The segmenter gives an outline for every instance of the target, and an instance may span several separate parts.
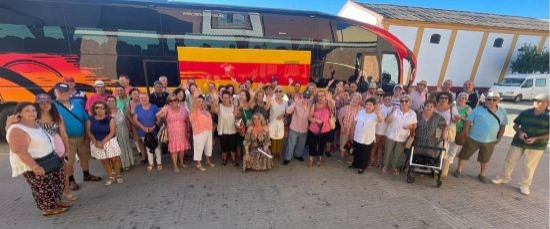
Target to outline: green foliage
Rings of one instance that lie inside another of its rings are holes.
[[[544,49],[540,52],[537,51],[537,47],[534,45],[529,45],[525,44],[520,50],[516,59],[511,62],[512,73],[534,73],[538,72],[543,73],[549,73],[549,53],[547,49]]]

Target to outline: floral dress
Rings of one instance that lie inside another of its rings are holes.
[[[248,146],[249,152],[249,161],[243,161],[243,170],[249,169],[254,170],[269,170],[273,168],[273,161],[265,155],[258,150],[258,148],[265,149],[270,145],[270,139],[268,130],[263,130],[256,136],[255,131],[254,133],[254,128],[249,128],[246,133],[243,145]],[[264,152],[271,154],[269,149]]]
[[[168,139],[168,150],[170,153],[174,153],[187,150],[191,148],[191,146],[189,142],[189,138],[188,134],[189,130],[189,123],[188,121],[189,117],[189,113],[184,106],[180,106],[179,110],[175,111],[170,107],[168,108],[166,116],[167,127]]]
[[[122,109],[119,109],[115,115],[116,131],[116,137],[121,150],[121,154],[120,157],[122,169],[127,170],[134,166],[135,164],[132,145],[133,144],[128,127],[126,124],[126,116]]]

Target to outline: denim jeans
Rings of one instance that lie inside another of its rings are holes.
[[[305,147],[307,136],[307,132],[305,133],[299,133],[292,130],[289,130],[289,134],[287,140],[287,148],[284,155],[284,160],[291,160],[293,156],[300,157],[301,157],[305,149]]]

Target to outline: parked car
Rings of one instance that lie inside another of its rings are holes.
[[[550,74],[512,74],[504,77],[502,81],[496,83],[491,87],[489,91],[495,91],[500,93],[501,98],[513,100],[515,102],[520,102],[523,100],[531,100],[537,95],[543,93],[548,93],[549,89]]]

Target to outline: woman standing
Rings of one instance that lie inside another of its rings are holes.
[[[238,162],[239,160],[239,156],[243,154],[244,150],[243,148],[244,136],[248,127],[252,121],[252,115],[253,113],[251,107],[251,96],[250,91],[244,90],[239,93],[239,107],[236,113],[236,118],[243,121],[238,124],[237,133],[238,131],[237,140],[238,138],[237,145],[237,154],[236,156]],[[237,166],[240,164],[236,163],[233,165]]]
[[[48,156],[55,156],[54,148],[51,137],[41,128],[36,124],[37,112],[35,107],[32,103],[22,102],[17,105],[15,109],[15,115],[10,118],[20,120],[7,128],[7,139],[10,150],[10,163],[12,170],[12,177],[16,177],[22,175],[26,178],[27,182],[31,188],[32,194],[37,205],[44,216],[54,215],[62,213],[68,210],[71,205],[60,202],[64,188],[64,172],[62,166],[48,173],[37,163],[36,159],[42,158]]]
[[[248,126],[243,145],[244,146],[243,165],[243,171],[246,171],[247,169],[256,170],[269,170],[273,168],[273,163],[269,149],[271,141],[270,142],[268,126],[266,126],[266,122],[262,115],[258,113],[254,113],[252,116],[252,122],[250,126]]]
[[[318,90],[316,96],[314,105],[310,109],[309,114],[309,118],[310,124],[308,130],[309,155],[310,155],[308,162],[308,167],[312,167],[314,158],[317,157],[317,165],[322,167],[323,161],[323,157],[322,157],[326,143],[328,135],[330,131],[330,125],[329,121],[330,115],[330,110],[335,108],[335,104],[332,98],[331,94],[327,94],[327,92],[323,90]]]
[[[36,104],[38,104],[37,123],[40,127],[46,131],[53,138],[53,142],[55,149],[56,153],[63,158],[67,155],[70,150],[69,141],[68,136],[65,130],[65,126],[56,108],[52,103],[53,102],[50,96],[46,94],[40,94],[36,96]],[[64,182],[64,186],[63,195],[67,200],[71,201],[75,201],[77,198],[76,194],[69,189],[69,176],[65,176]],[[73,168],[65,164],[64,169],[65,174],[73,174]]]
[[[193,105],[190,113],[190,117],[193,135],[193,140],[194,158],[196,169],[200,171],[205,171],[206,169],[202,166],[201,162],[203,154],[204,153],[206,157],[206,165],[212,167],[216,166],[211,162],[213,140],[212,135],[213,124],[211,116],[209,112],[205,110],[204,97],[201,95],[199,90],[195,89],[192,93],[193,97]]]
[[[417,119],[416,113],[410,108],[411,104],[411,97],[407,95],[403,95],[400,99],[400,108],[394,107],[385,119],[385,122],[389,125],[386,132],[384,166],[381,173],[385,174],[388,169],[392,169],[395,176],[399,174],[398,167],[398,162],[404,151],[404,145],[408,138],[414,131],[416,127]]]
[[[360,110],[354,118],[353,123],[352,130],[353,134],[354,146],[354,159],[352,164],[349,168],[357,168],[359,174],[362,174],[367,167],[370,157],[371,147],[375,140],[375,128],[377,123],[383,121],[383,118],[380,112],[380,110],[376,105],[376,99],[372,97],[365,101],[365,108]]]
[[[282,123],[283,128],[279,130],[284,132],[284,120],[287,107],[288,109],[288,104],[283,98],[283,90],[279,85],[274,89],[275,96],[270,103],[268,100],[268,108],[270,112],[269,117],[269,125],[278,125],[274,122],[278,122]],[[273,155],[277,155],[279,158],[282,156],[283,148],[283,143],[284,133],[283,138],[277,139],[271,138],[271,151]]]
[[[340,159],[343,163],[346,159],[345,157],[346,155],[346,151],[345,146],[347,142],[351,139],[353,139],[352,133],[353,126],[353,122],[357,114],[361,109],[360,103],[362,99],[361,98],[361,94],[357,93],[353,93],[351,97],[351,104],[345,106],[341,109],[339,113],[338,118],[340,125],[340,139],[339,143],[340,149]]]
[[[113,169],[115,174],[117,183],[122,183],[123,181],[121,174],[120,161],[121,149],[115,136],[116,130],[116,124],[114,119],[110,115],[110,111],[106,103],[102,101],[95,101],[90,108],[91,115],[90,119],[86,122],[86,126],[87,134],[90,139],[90,143],[91,155],[100,161],[108,178],[105,184],[107,186],[111,185],[115,180],[115,177],[112,177]]]
[[[138,136],[143,143],[147,134],[154,136],[153,138],[156,138],[156,129],[158,122],[156,115],[158,111],[158,107],[156,105],[149,103],[149,96],[143,93],[139,95],[140,104],[136,106],[134,114],[134,122],[138,128],[137,131]],[[147,146],[148,150],[146,150],[147,158],[148,162],[147,171],[151,171],[154,165],[155,158],[157,163],[157,170],[159,171],[163,169],[161,159],[161,144],[157,144],[157,146],[153,148],[149,148],[153,146]]]
[[[458,113],[456,116],[457,120],[455,124],[456,126],[456,135],[457,137],[461,135],[464,128],[465,121],[467,121],[467,116],[471,113],[472,109],[467,103],[468,102],[469,94],[462,91],[457,97],[456,104],[456,109]],[[445,160],[442,176],[448,172],[449,165],[453,163],[455,157],[460,147],[455,141],[449,143],[449,146]]]
[[[116,126],[116,138],[121,150],[120,160],[122,169],[126,171],[135,165],[133,151],[131,140],[130,133],[127,126],[131,126],[124,113],[122,109],[117,108],[117,99],[113,96],[109,96],[106,101],[108,108],[110,112],[110,116],[114,119]]]
[[[227,90],[222,93],[222,104],[219,104],[217,95],[214,95],[212,106],[212,112],[218,116],[217,132],[220,138],[221,154],[222,154],[221,163],[224,167],[227,163],[227,156],[229,152],[233,163],[237,165],[236,155],[237,145],[237,129],[235,125],[236,116],[237,110],[232,103],[232,99],[230,94]]]
[[[376,138],[374,147],[373,151],[371,155],[370,164],[378,167],[382,167],[383,163],[382,162],[382,158],[384,150],[386,135],[387,128],[388,126],[386,122],[379,122],[376,126]],[[389,115],[393,108],[391,101],[391,94],[384,94],[382,93],[377,96],[381,100],[377,106],[378,106],[382,115],[384,119]]]
[[[147,160],[147,156],[145,146],[141,139],[138,135],[138,127],[134,120],[135,109],[140,103],[139,97],[140,93],[139,89],[134,88],[129,91],[130,99],[126,107],[126,111],[125,111],[127,122],[129,122],[131,125],[128,126],[128,130],[130,131],[130,135],[134,141],[137,147],[138,151],[141,156],[141,164],[145,164]]]
[[[251,106],[252,108],[252,113],[257,113],[261,114],[264,118],[264,120],[267,120],[269,118],[269,114],[270,114],[269,110],[266,106],[266,104],[264,100],[265,94],[266,93],[262,90],[260,90],[256,92]]]
[[[438,146],[446,137],[446,120],[442,116],[435,112],[436,108],[436,102],[432,100],[429,100],[424,103],[424,110],[417,115],[418,122],[417,127],[415,131],[414,138],[414,145],[423,146]],[[432,150],[419,147],[415,149],[415,154],[432,156],[437,156],[437,151]],[[441,133],[440,137],[437,133]]]
[[[189,115],[186,109],[177,97],[176,94],[170,94],[167,98],[167,106],[165,106],[156,114],[156,118],[159,119],[166,118],[166,125],[168,136],[168,150],[170,153],[174,172],[179,173],[180,171],[178,167],[178,157],[182,168],[186,168],[184,157],[185,151],[191,148],[189,141],[188,134],[190,126],[189,121]]]

